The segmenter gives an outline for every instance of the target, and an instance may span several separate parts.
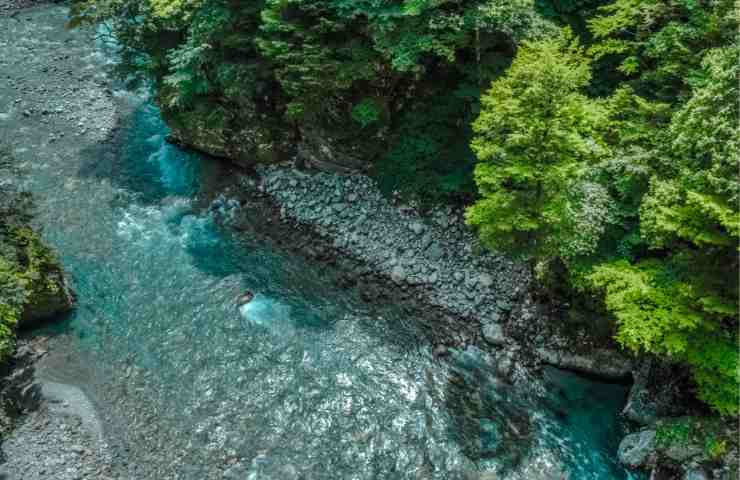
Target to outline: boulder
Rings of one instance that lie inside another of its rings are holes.
[[[510,376],[514,366],[514,362],[510,354],[505,354],[498,358],[496,365],[496,371],[499,376],[504,377],[508,377]]]
[[[655,440],[656,434],[655,430],[646,430],[628,435],[621,440],[618,450],[618,457],[620,462],[624,465],[630,468],[635,468],[646,467],[649,463],[654,455],[655,449]]]
[[[704,452],[700,445],[688,442],[681,442],[675,441],[670,443],[667,447],[661,449],[663,454],[668,458],[678,463],[682,463],[699,456]]]
[[[171,131],[168,141],[195,149],[216,157],[227,158],[240,165],[246,166],[257,162],[268,163],[276,162],[284,156],[288,147],[284,144],[285,140],[273,138],[274,133],[279,130],[269,129],[259,117],[255,104],[242,104],[237,111],[232,110],[222,115],[220,121],[213,121],[214,104],[205,99],[197,101],[190,109],[178,109],[162,108],[162,115]],[[165,94],[159,100],[159,104],[165,106],[171,103]]]
[[[706,473],[704,469],[700,467],[694,467],[696,468],[691,468],[686,471],[683,476],[681,480],[708,480],[709,478]]]
[[[604,349],[593,349],[580,354],[569,350],[540,347],[535,350],[540,359],[544,362],[563,369],[594,375],[607,379],[618,380],[628,378],[631,374],[633,367],[632,360],[616,350]]]
[[[480,273],[478,280],[478,284],[483,288],[489,288],[493,285],[494,281],[493,277],[491,275],[486,273],[482,273],[481,275]]]
[[[407,274],[404,268],[400,265],[396,265],[391,272],[391,277],[392,281],[398,284],[405,282],[407,278]]]
[[[491,344],[497,346],[503,346],[506,342],[506,337],[504,333],[503,329],[501,325],[494,323],[483,325],[482,332],[483,336],[486,341]]]
[[[424,232],[425,228],[423,224],[420,222],[411,222],[413,223],[409,224],[409,228],[415,235],[419,235]]]
[[[427,249],[426,252],[429,258],[433,261],[438,261],[443,257],[444,253],[441,246],[437,243],[433,241]]]
[[[687,382],[685,370],[669,364],[661,363],[654,359],[647,358],[638,365],[633,372],[634,382],[627,401],[622,413],[629,420],[642,425],[652,425],[658,417],[679,416],[685,412],[685,395],[681,394],[686,390],[683,384]]]

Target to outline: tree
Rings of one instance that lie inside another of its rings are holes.
[[[737,46],[731,46],[709,50],[702,61],[702,71],[696,72],[691,98],[673,114],[662,145],[654,150],[653,174],[640,206],[640,228],[642,237],[656,255],[633,262],[618,260],[598,264],[589,276],[592,286],[604,295],[606,307],[618,319],[617,339],[632,350],[661,354],[690,365],[696,383],[698,396],[719,412],[725,414],[740,414],[740,374],[738,370],[737,331],[738,296],[738,243],[740,239],[740,186],[738,156],[738,85]]]
[[[605,123],[607,111],[600,102],[588,99],[581,91],[591,79],[590,62],[569,29],[565,29],[557,38],[523,43],[511,67],[502,78],[495,81],[482,99],[482,112],[473,125],[475,136],[471,145],[478,158],[474,176],[481,198],[466,211],[467,222],[478,229],[483,241],[492,248],[530,258],[546,259],[561,256],[568,257],[586,253],[594,247],[606,218],[606,208],[587,210],[594,205],[607,208],[608,198],[602,188],[587,180],[588,167],[609,153],[602,138],[601,126]]]

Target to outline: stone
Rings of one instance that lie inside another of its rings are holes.
[[[494,281],[493,277],[489,274],[485,273],[483,273],[479,275],[478,282],[479,285],[484,288],[489,288],[493,285]]]
[[[506,337],[503,330],[502,326],[495,323],[484,325],[482,329],[482,333],[485,340],[489,343],[496,346],[500,346],[506,344]]]
[[[647,382],[647,376],[644,368],[640,368],[633,372],[634,383],[633,383],[625,406],[621,414],[631,421],[641,425],[650,425],[657,419],[657,407],[650,394]]]
[[[632,360],[615,350],[605,349],[594,349],[586,353],[576,353],[570,350],[539,347],[535,350],[542,361],[560,368],[595,375],[606,379],[617,380],[628,378],[631,374],[633,367]]]
[[[426,233],[422,238],[420,244],[422,249],[426,250],[432,243],[433,241],[432,235],[430,233]]]
[[[444,345],[439,345],[435,346],[432,353],[435,358],[439,358],[444,356],[448,356],[449,352],[448,348]]]
[[[391,273],[391,280],[397,284],[402,284],[407,278],[407,274],[404,268],[400,265],[396,265],[393,269]]]
[[[691,468],[684,473],[682,480],[708,480],[709,478],[706,473],[704,469],[700,467]]]
[[[423,224],[419,222],[411,222],[413,223],[409,224],[409,228],[415,235],[419,235],[424,232],[425,228]]]
[[[513,360],[510,355],[506,354],[501,356],[498,360],[496,364],[496,373],[502,377],[508,377],[511,375],[513,368]]]
[[[673,442],[668,445],[668,447],[662,450],[665,456],[679,463],[682,463],[699,456],[703,453],[701,446],[694,444],[683,442]]]
[[[248,471],[243,465],[237,463],[229,468],[224,472],[223,477],[226,480],[240,480],[247,477]]]
[[[655,438],[656,434],[655,430],[646,430],[628,435],[621,440],[617,453],[620,463],[631,468],[637,468],[647,466],[655,450]]]
[[[443,257],[444,253],[440,245],[435,242],[430,245],[426,252],[430,259],[434,261],[438,261]]]

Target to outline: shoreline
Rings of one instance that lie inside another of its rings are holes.
[[[630,381],[636,365],[633,359],[606,345],[600,344],[584,330],[565,335],[534,296],[534,282],[525,267],[501,256],[485,252],[474,235],[464,224],[461,212],[442,207],[423,215],[407,206],[393,204],[380,193],[373,180],[364,175],[300,171],[289,165],[257,167],[255,175],[242,177],[238,191],[230,192],[245,205],[258,202],[271,213],[261,220],[268,235],[312,260],[339,265],[347,284],[357,284],[368,293],[362,295],[365,301],[383,301],[388,298],[409,302],[435,320],[426,330],[435,346],[435,354],[444,355],[447,348],[473,345],[495,355],[503,365],[503,373],[511,369],[505,365],[515,362],[537,369],[545,364],[608,381]],[[242,213],[233,224],[238,229],[258,230],[250,225],[252,218]],[[216,199],[212,208],[224,210],[226,199]]]

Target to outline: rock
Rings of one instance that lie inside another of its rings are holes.
[[[648,466],[649,461],[655,450],[655,438],[656,434],[655,430],[646,430],[628,435],[621,440],[617,453],[620,463],[631,468],[638,468]]]
[[[489,288],[493,285],[494,281],[494,280],[491,275],[490,275],[486,273],[481,273],[478,279],[478,283],[481,287],[485,288]]]
[[[432,261],[438,261],[443,257],[444,253],[440,245],[435,242],[428,247],[426,252],[429,257]]]
[[[506,338],[502,327],[499,324],[493,323],[484,325],[482,329],[482,334],[486,341],[493,345],[498,346],[503,346],[506,342]]]
[[[435,358],[439,358],[444,356],[448,356],[449,352],[448,348],[444,345],[439,345],[435,346],[432,353]]]
[[[665,448],[661,449],[663,454],[668,458],[677,462],[682,463],[699,456],[704,452],[699,445],[683,442],[672,442]]]
[[[639,368],[633,373],[634,381],[629,394],[627,402],[622,412],[625,417],[630,420],[641,425],[648,425],[653,423],[657,417],[657,407],[649,391],[647,383],[648,379],[647,370],[648,367]]]
[[[685,412],[681,398],[682,384],[686,381],[685,377],[686,373],[671,365],[659,363],[652,359],[646,359],[633,372],[634,382],[627,401],[622,413],[629,420],[642,425],[652,425],[658,417],[671,416],[679,416]]]
[[[512,357],[508,354],[506,354],[501,356],[498,360],[496,364],[496,373],[502,377],[510,377],[514,365]]]
[[[419,222],[411,222],[413,223],[409,224],[409,228],[415,235],[419,235],[424,232],[425,228],[423,224]]]
[[[595,375],[603,378],[616,380],[628,378],[631,374],[632,368],[632,360],[615,350],[603,349],[595,349],[582,353],[544,347],[537,347],[536,352],[542,361],[560,368]]]
[[[707,480],[709,478],[703,468],[699,467],[694,467],[696,468],[691,468],[684,473],[682,480]]]
[[[247,477],[248,470],[241,464],[237,463],[226,470],[223,475],[223,480],[241,480]]]
[[[391,280],[397,284],[402,284],[407,278],[407,274],[404,268],[400,265],[396,265],[393,269],[391,273]]]

